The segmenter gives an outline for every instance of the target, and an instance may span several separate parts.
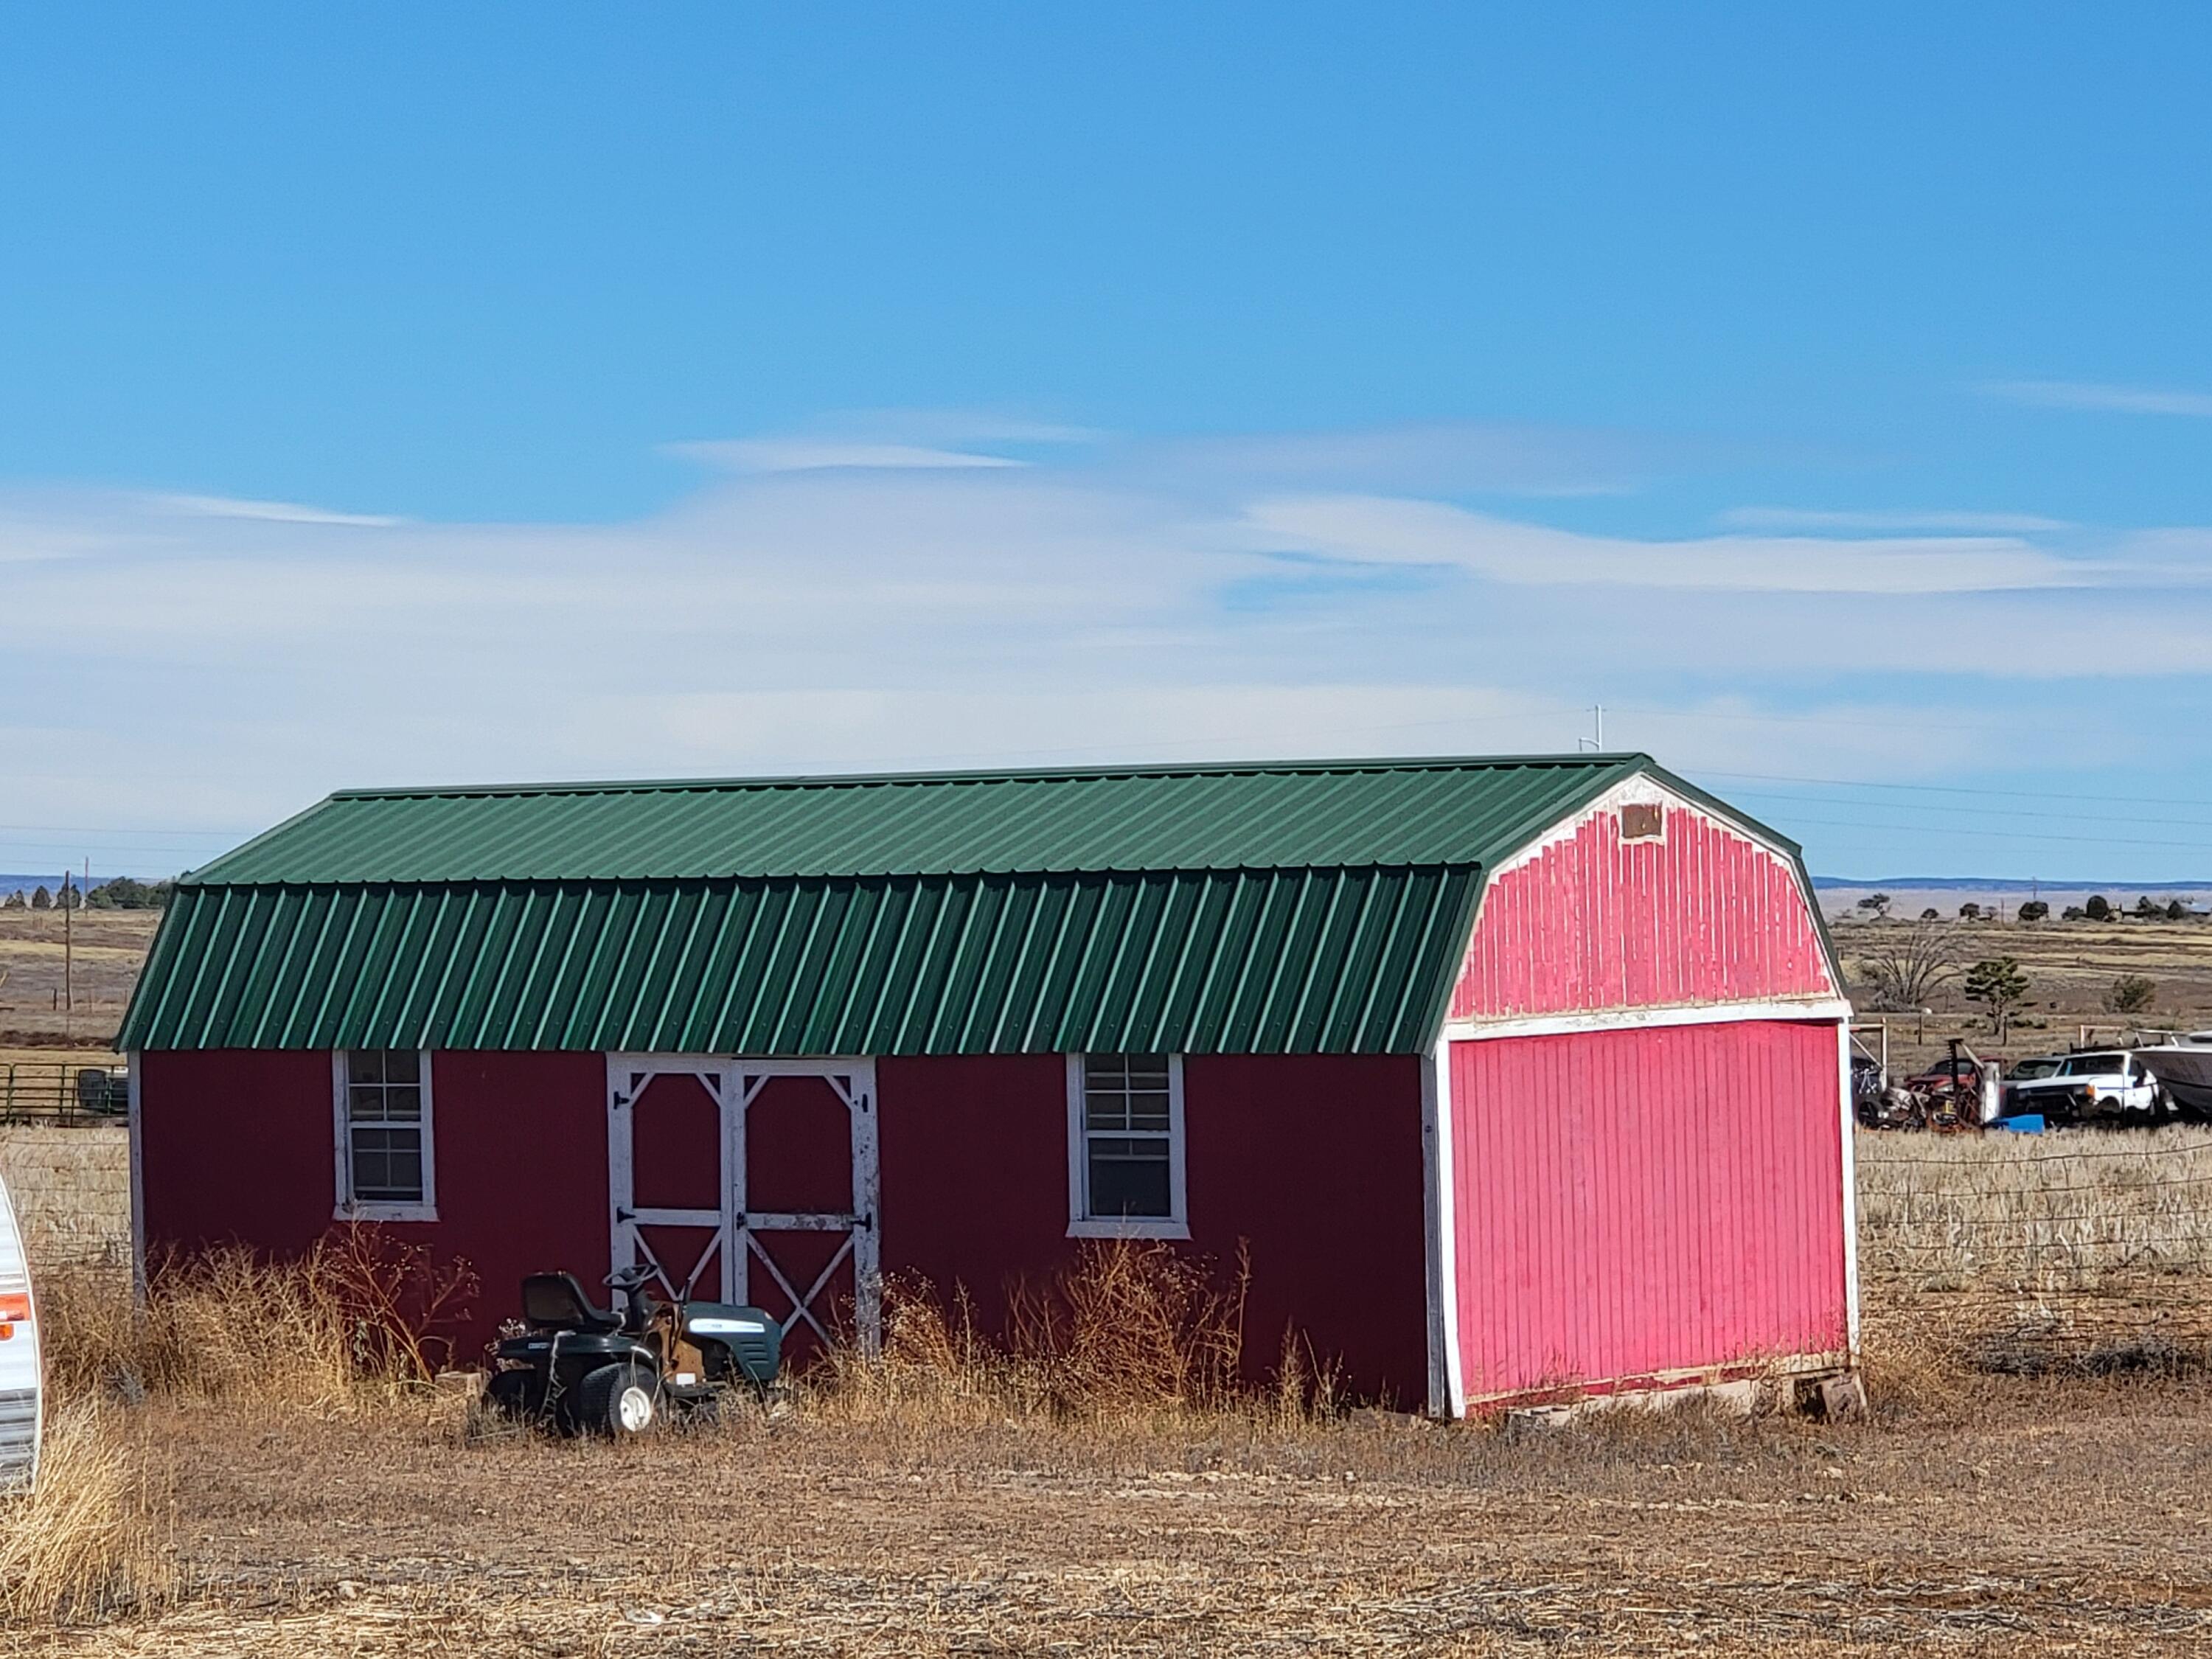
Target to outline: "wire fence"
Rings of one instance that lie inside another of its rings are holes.
[[[118,1121],[127,1114],[129,1083],[125,1068],[32,1060],[0,1065],[0,1124],[43,1123],[70,1127],[87,1127]]]
[[[2046,1137],[1860,1133],[1856,1155],[1861,1271],[1885,1295],[1931,1293],[1978,1301],[1984,1310],[2008,1298],[2041,1318],[2062,1320],[2070,1304],[2085,1299],[2106,1312],[2123,1303],[2138,1316],[2156,1318],[2161,1307],[2183,1311],[2212,1334],[2212,1129],[2174,1127],[2130,1133],[2125,1145],[2098,1144],[2094,1132]]]

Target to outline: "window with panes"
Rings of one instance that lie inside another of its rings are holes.
[[[1172,1150],[1173,1118],[1170,1060],[1165,1055],[1093,1054],[1083,1058],[1083,1091],[1086,1215],[1090,1219],[1169,1218],[1173,1216]]]
[[[421,1204],[426,1200],[424,1082],[422,1055],[415,1050],[357,1050],[346,1053],[345,1097],[349,1197],[356,1205]]]

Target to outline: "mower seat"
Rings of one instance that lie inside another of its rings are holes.
[[[618,1314],[593,1306],[575,1276],[565,1272],[531,1274],[522,1279],[522,1302],[524,1318],[532,1328],[608,1334],[620,1330],[623,1321]]]

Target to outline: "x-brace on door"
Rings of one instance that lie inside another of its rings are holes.
[[[831,1341],[843,1271],[849,1270],[854,1336],[872,1353],[880,1340],[881,1284],[877,1118],[872,1060],[611,1054],[607,1058],[611,1259],[617,1269],[644,1261],[667,1295],[759,1304],[782,1319],[788,1334]],[[820,1121],[806,1123],[809,1110],[843,1122],[840,1163],[849,1151],[849,1183],[842,1167],[832,1189],[820,1186]],[[806,1190],[781,1164],[807,1157],[798,1138],[813,1141],[817,1193],[830,1192],[828,1204],[754,1208]]]

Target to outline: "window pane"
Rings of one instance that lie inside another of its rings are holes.
[[[1097,1218],[1129,1217],[1168,1218],[1171,1214],[1169,1148],[1165,1138],[1099,1136],[1091,1139],[1089,1148],[1089,1194],[1091,1215]]]
[[[350,1051],[347,1057],[347,1077],[349,1083],[357,1084],[381,1083],[384,1079],[384,1055],[383,1051]]]
[[[1087,1127],[1092,1130],[1123,1130],[1128,1127],[1127,1103],[1125,1097],[1116,1094],[1087,1093],[1085,1098],[1085,1116]]]
[[[1133,1094],[1127,1103],[1127,1110],[1128,1127],[1133,1129],[1149,1130],[1164,1133],[1170,1128],[1170,1118],[1169,1097],[1163,1092],[1158,1094]]]
[[[420,1201],[422,1196],[421,1137],[419,1129],[370,1127],[356,1130],[353,1137],[353,1197],[361,1201]]]
[[[386,1085],[384,1091],[384,1115],[390,1121],[419,1121],[421,1115],[421,1096],[419,1085]]]
[[[419,1081],[420,1055],[416,1050],[386,1051],[382,1056],[384,1080],[389,1083],[416,1083]]]
[[[385,1091],[381,1085],[355,1085],[348,1090],[348,1110],[349,1120],[355,1123],[382,1121],[385,1116]]]
[[[1164,1092],[1168,1089],[1169,1070],[1167,1057],[1162,1055],[1122,1056],[1128,1087],[1133,1091],[1149,1091]]]

